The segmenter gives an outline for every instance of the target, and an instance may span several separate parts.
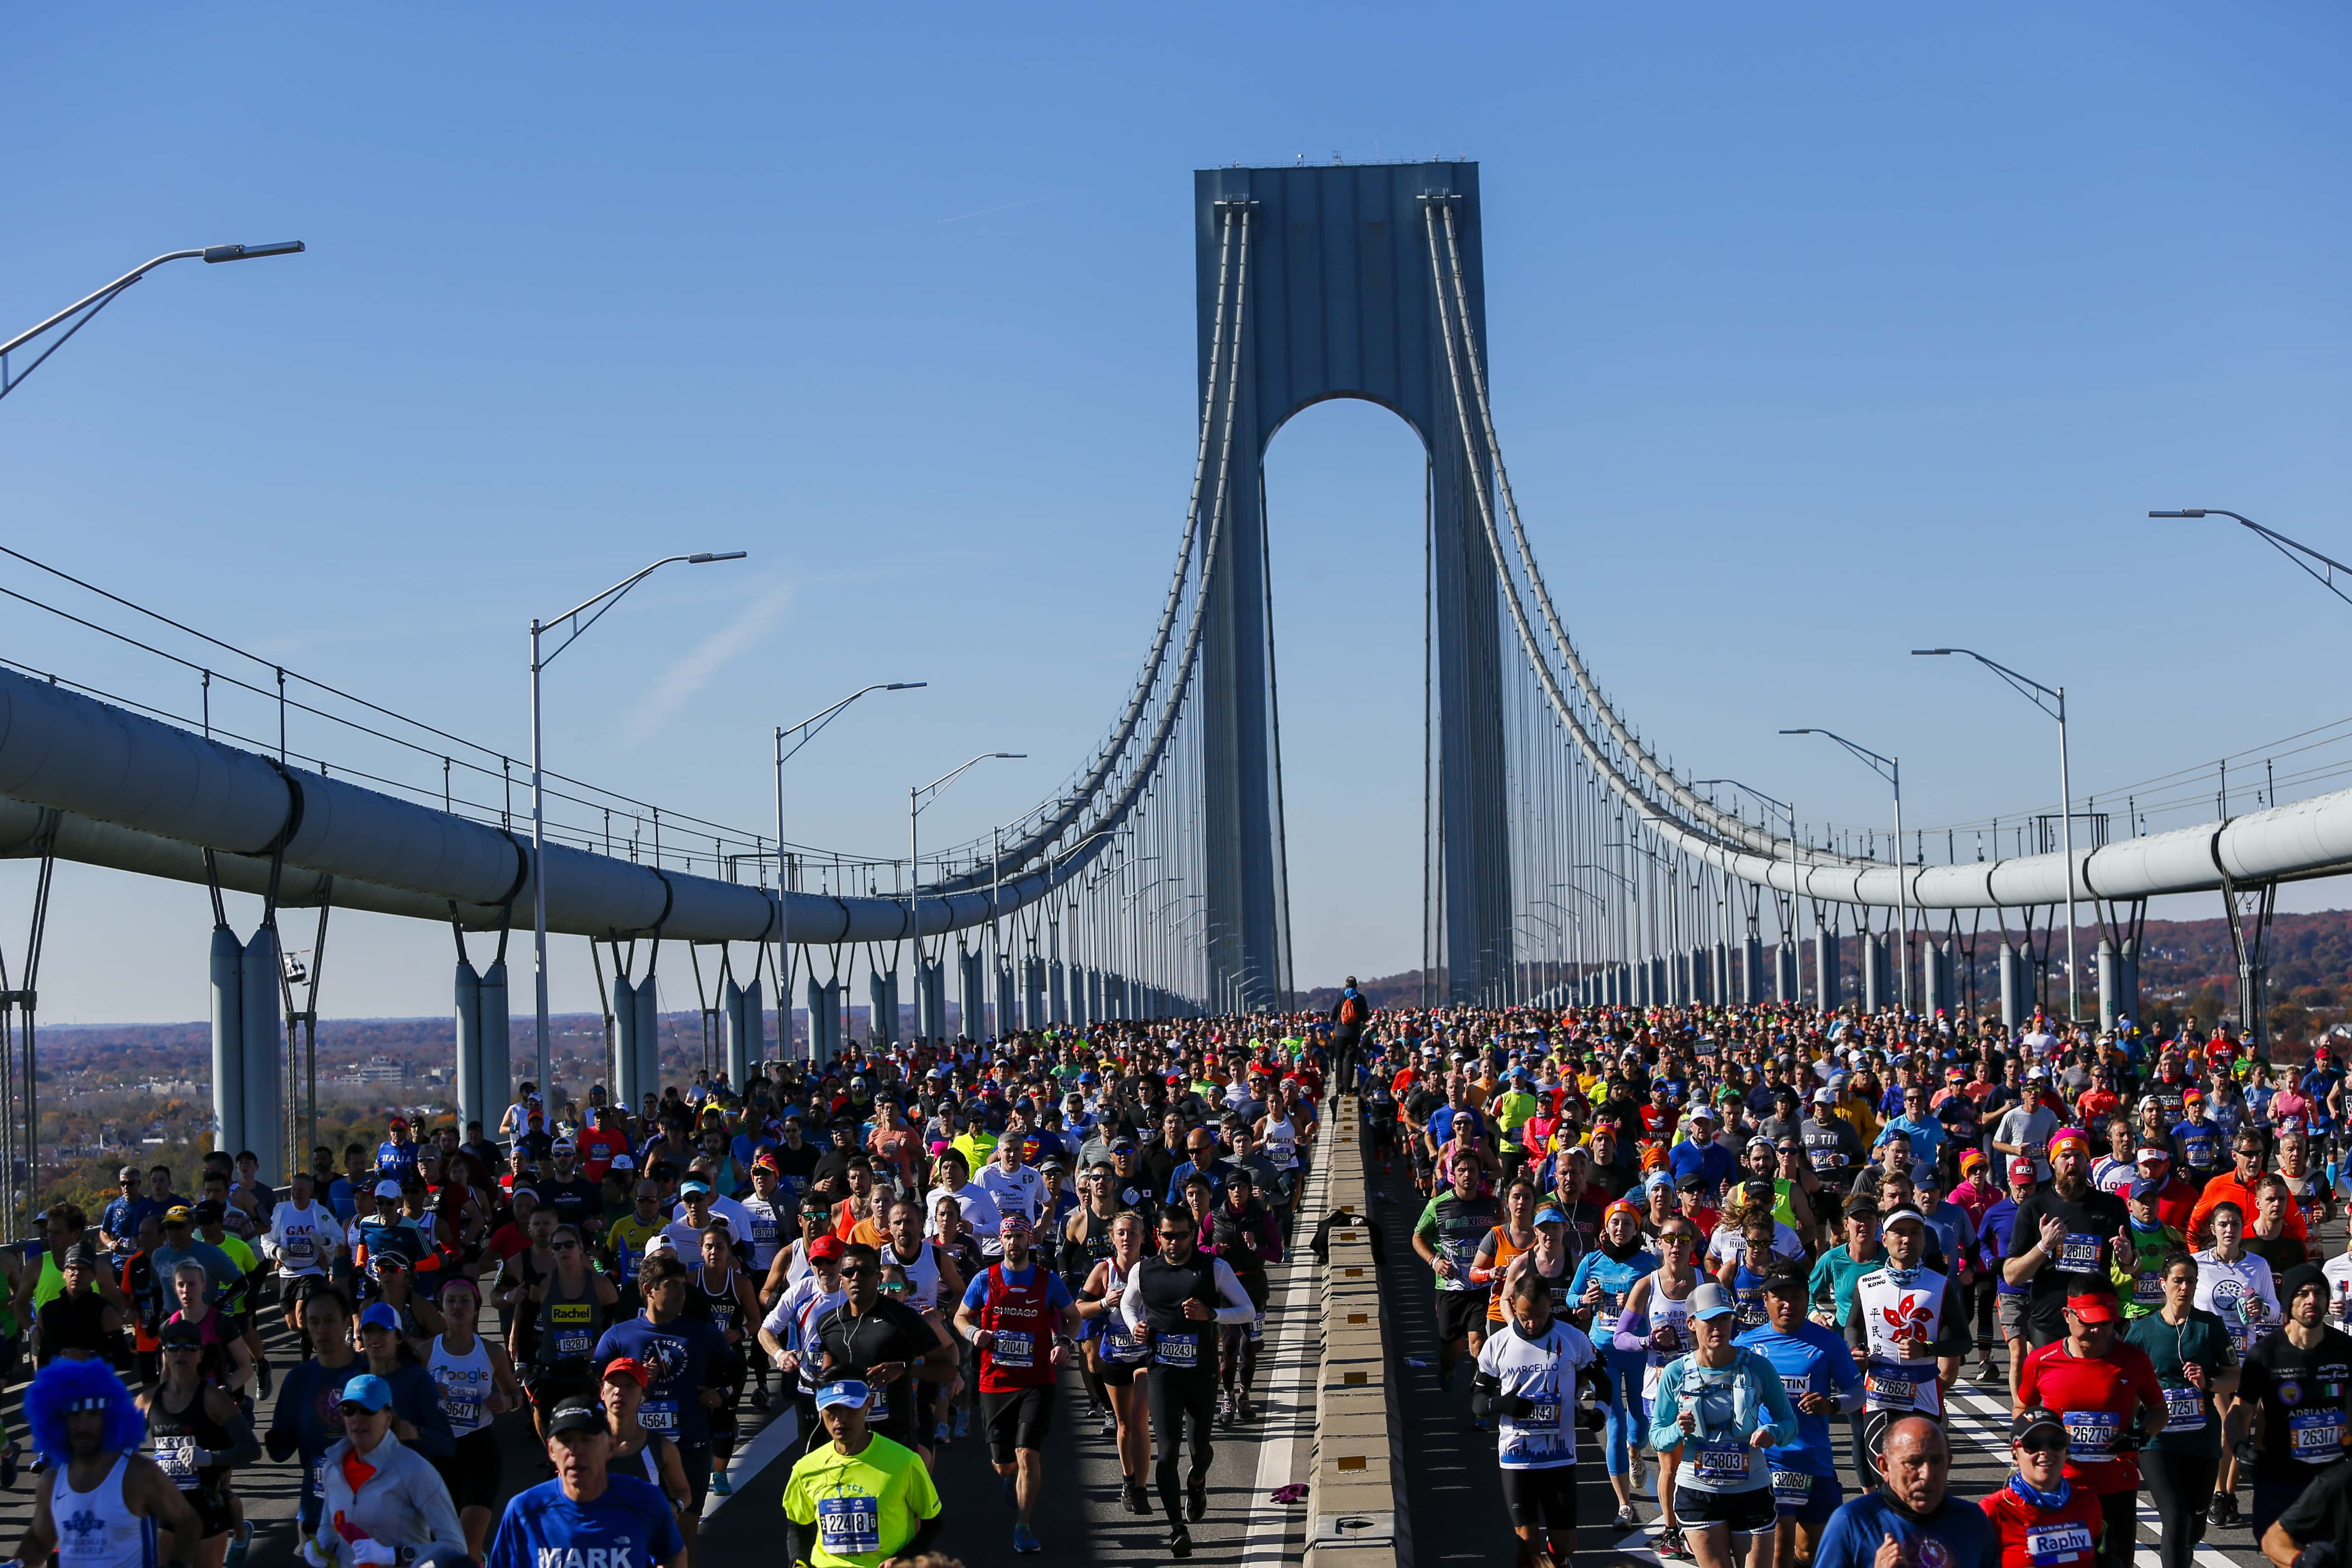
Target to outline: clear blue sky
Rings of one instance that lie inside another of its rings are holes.
[[[1913,823],[2048,808],[2048,725],[1979,672],[1905,658],[1919,643],[1971,643],[2071,690],[2079,792],[2130,781],[2343,715],[2352,612],[2225,524],[2147,523],[2150,506],[2227,505],[2346,553],[2347,17],[2341,6],[2110,5],[890,7],[157,6],[19,13],[0,139],[12,201],[0,324],[13,331],[155,251],[225,240],[306,239],[303,258],[157,273],[0,406],[6,540],[383,700],[523,751],[523,623],[672,549],[748,548],[752,560],[656,581],[557,668],[550,695],[551,758],[620,788],[751,827],[768,820],[767,729],[876,678],[932,683],[845,719],[797,773],[793,836],[885,854],[904,843],[904,789],[983,748],[1031,754],[975,771],[928,818],[927,839],[963,838],[1054,789],[1109,719],[1147,634],[1181,517],[1195,419],[1189,171],[1213,162],[1465,155],[1482,161],[1496,402],[1521,503],[1581,642],[1623,708],[1675,759],[1791,794],[1809,819],[1877,820],[1877,786],[1854,765],[1775,729],[1824,724],[1905,758]],[[1420,452],[1403,425],[1364,405],[1324,405],[1294,423],[1268,459],[1300,978],[1403,967],[1418,957]],[[204,895],[64,867],[41,991],[51,1018],[184,1019],[205,1011]],[[425,1014],[448,1007],[446,933],[339,915],[323,1011]],[[89,678],[152,679],[10,607],[0,654]],[[559,1006],[593,996],[576,941],[557,972]],[[0,921],[21,920],[20,867],[0,875]]]

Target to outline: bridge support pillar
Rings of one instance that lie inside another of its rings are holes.
[[[617,1036],[617,1059],[612,1102],[632,1115],[638,1113],[646,1089],[640,1074],[641,1057],[637,1048],[638,1019],[635,1004],[635,987],[628,977],[615,974],[611,988],[611,999]],[[495,1124],[485,1117],[485,1131]]]
[[[1774,956],[1775,1001],[1785,1006],[1801,1005],[1800,967],[1801,953],[1797,944],[1785,938],[1776,944]]]
[[[246,1109],[244,1098],[243,946],[229,927],[216,925],[212,934],[210,961],[213,1035],[212,1065],[215,1147],[233,1154],[246,1145]]]
[[[917,1031],[923,1040],[937,1042],[949,1039],[945,1012],[944,960],[919,959],[917,972]]]
[[[1931,1019],[1939,1011],[1948,1010],[1951,1005],[1947,973],[1947,960],[1943,949],[1930,941],[1924,947],[1921,977],[1922,988],[1921,1010],[1923,1016]]]
[[[2100,1032],[2112,1033],[2121,1009],[2119,1003],[2121,986],[2121,956],[2112,938],[2103,936],[2096,950],[2095,965],[2098,990],[2098,1017]]]
[[[1033,955],[1022,960],[1023,1000],[1023,1028],[1032,1030],[1042,1029],[1045,1023],[1045,994],[1044,961]]]
[[[511,1027],[508,966],[502,955],[481,973],[479,994],[481,1019],[482,1087],[486,1113],[486,1133],[494,1132],[498,1122],[513,1100],[514,1081],[511,1070]]]
[[[899,1030],[899,989],[897,971],[869,971],[869,1039],[878,1046],[897,1043]]]
[[[959,945],[959,1032],[966,1039],[977,1042],[987,1039],[984,956],[978,952],[966,950]]]
[[[807,982],[806,998],[809,1019],[809,1061],[814,1065],[822,1066],[832,1061],[840,1050],[842,987],[837,979],[819,983],[813,974]]]
[[[1817,1006],[1824,1011],[1832,1010],[1843,1003],[1839,935],[1825,925],[1816,928],[1816,989]]]
[[[245,946],[241,963],[242,1000],[240,1020],[243,1040],[241,1087],[244,1108],[242,1140],[227,1148],[232,1155],[250,1148],[259,1158],[259,1177],[274,1186],[285,1181],[282,1121],[282,1028],[280,953],[276,926],[264,925]]]
[[[2136,1026],[2140,1017],[2139,968],[2140,944],[2137,937],[2126,938],[2122,946],[2119,962],[2119,1015],[2131,1020]]]
[[[487,1134],[496,1128],[497,1116],[486,1113],[479,976],[468,960],[461,957],[457,962],[455,976],[456,1080],[454,1087],[457,1101],[460,1139],[465,1138],[467,1123],[481,1123]]]
[[[2005,938],[1997,958],[1997,976],[2000,1015],[2004,1027],[2013,1031],[2021,1026],[2030,1011],[2029,988],[2024,961],[2015,946]]]
[[[1765,998],[1765,987],[1763,982],[1764,951],[1759,936],[1748,936],[1742,948],[1740,997],[1743,1003],[1749,1006],[1761,1005]]]
[[[1885,934],[1864,934],[1860,942],[1863,963],[1863,1004],[1865,1014],[1874,1014],[1891,1008],[1900,1009],[1899,998],[1895,998],[1889,954],[1889,939]]]

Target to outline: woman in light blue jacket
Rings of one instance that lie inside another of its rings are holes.
[[[1689,1296],[1690,1325],[1696,1348],[1664,1367],[1651,1410],[1651,1446],[1658,1452],[1680,1451],[1673,1508],[1685,1543],[1700,1568],[1731,1568],[1736,1549],[1742,1558],[1757,1535],[1775,1531],[1777,1521],[1769,1465],[1762,1449],[1796,1441],[1799,1423],[1778,1370],[1760,1353],[1734,1344],[1735,1308],[1731,1293],[1717,1283],[1700,1284]]]
[[[393,1432],[392,1389],[381,1376],[362,1373],[342,1385],[341,1408],[349,1435],[328,1448],[319,1466],[322,1507],[318,1530],[303,1542],[300,1556],[309,1568],[388,1568],[435,1545],[445,1545],[462,1554],[467,1549],[466,1535],[444,1480],[425,1455],[404,1447]]]

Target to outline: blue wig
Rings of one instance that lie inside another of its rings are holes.
[[[111,1452],[137,1452],[145,1437],[145,1420],[128,1388],[106,1362],[59,1357],[40,1370],[22,1398],[34,1449],[52,1465],[62,1466],[71,1458],[67,1430],[67,1415],[78,1409],[101,1408],[107,1413],[103,1446]]]

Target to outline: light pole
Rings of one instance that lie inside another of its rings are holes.
[[[1901,940],[1898,946],[1898,1016],[1907,1012],[1911,997],[1908,987],[1908,907],[1905,867],[1901,845],[1902,826],[1899,758],[1885,757],[1822,727],[1781,728],[1783,736],[1819,735],[1832,740],[1890,782],[1893,792],[1895,821],[1894,861],[1896,872]]]
[[[778,727],[773,733],[773,759],[775,815],[779,849],[778,884],[779,912],[779,1048],[787,1061],[792,1048],[791,967],[788,929],[787,852],[784,841],[785,824],[784,764],[838,715],[865,695],[877,691],[896,691],[923,688],[927,682],[873,683],[826,706],[793,727]],[[799,738],[788,750],[785,746],[786,737],[798,735]]]
[[[909,789],[909,852],[910,918],[916,926],[915,935],[919,941],[919,866],[918,829],[919,813],[929,806],[961,775],[982,761],[991,759],[1025,759],[1026,754],[998,752],[980,753],[928,784]]]
[[[2047,716],[2054,718],[2058,727],[2062,798],[2062,845],[2067,874],[2067,1014],[2070,1024],[2078,1020],[2078,975],[2075,936],[2077,873],[2071,829],[2072,819],[2065,694],[2063,687],[2052,688],[1975,651],[1963,648],[1913,649],[1913,656],[1967,656],[1990,669]]]
[[[677,562],[695,564],[744,559],[748,553],[740,550],[670,556],[657,560],[566,612],[543,621],[534,617],[530,623],[531,785],[532,789],[532,878],[534,892],[535,1025],[535,1064],[540,1092],[545,1096],[551,1092],[551,1058],[546,942],[545,839],[541,673],[639,582],[662,567]],[[569,622],[569,632],[552,651],[541,655],[542,632]]]
[[[0,397],[2,399],[117,297],[152,269],[174,260],[200,258],[209,264],[302,253],[306,247],[302,241],[292,241],[254,245],[226,245],[181,250],[159,256],[0,345]],[[79,314],[79,318],[20,372],[10,374],[6,356]]]
[[[2270,544],[2340,599],[2352,604],[2352,593],[2337,581],[2337,573],[2352,579],[2352,568],[2237,513],[2221,508],[2188,508],[2148,512],[2150,518],[2202,518],[2210,515],[2230,517]]]

